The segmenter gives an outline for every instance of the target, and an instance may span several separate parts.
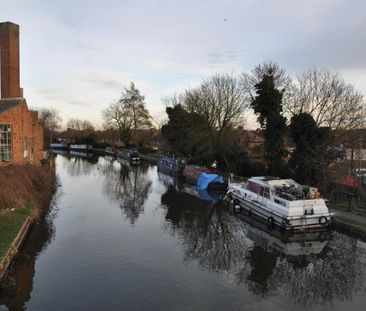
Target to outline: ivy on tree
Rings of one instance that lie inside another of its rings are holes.
[[[258,116],[258,121],[264,131],[265,145],[265,161],[268,168],[268,173],[275,175],[283,175],[284,163],[283,158],[287,153],[284,147],[284,141],[286,133],[286,119],[282,114],[282,103],[283,91],[278,90],[275,86],[274,77],[270,69],[269,72],[263,75],[262,80],[255,85],[256,91],[256,95],[250,105]]]

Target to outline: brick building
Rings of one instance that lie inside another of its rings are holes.
[[[18,164],[34,164],[39,165],[43,155],[43,128],[39,125],[38,112],[29,110],[25,98],[23,98],[23,91],[20,87],[19,47],[19,26],[10,22],[0,23],[0,127],[0,167],[11,163]]]

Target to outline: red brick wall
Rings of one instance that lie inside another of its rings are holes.
[[[0,167],[11,163],[18,164],[31,164],[40,165],[40,162],[43,157],[43,130],[34,117],[28,109],[25,99],[22,104],[0,114],[0,124],[12,124],[12,131],[13,157],[12,161],[8,162],[0,161]],[[28,149],[26,154],[24,151],[24,142],[26,137],[28,137]]]
[[[11,98],[22,97],[22,91],[20,87],[19,54],[19,26],[15,24],[8,22],[0,23],[0,54],[1,70],[0,74],[1,82],[1,98]]]

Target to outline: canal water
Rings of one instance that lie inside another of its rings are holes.
[[[158,174],[156,167],[145,163],[135,169],[107,157],[82,158],[59,155],[55,158],[59,187],[53,203],[44,219],[36,224],[12,268],[12,277],[9,287],[0,293],[0,310],[285,310],[364,310],[366,286],[366,243],[358,239],[336,231],[303,235],[285,236],[243,216],[233,215],[229,209],[205,193],[199,193],[190,187],[178,186],[169,177]]]

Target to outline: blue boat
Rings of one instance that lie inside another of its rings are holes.
[[[186,160],[183,158],[179,158],[164,156],[160,156],[157,166],[158,166],[158,171],[171,176],[181,176],[184,168],[186,164]]]

